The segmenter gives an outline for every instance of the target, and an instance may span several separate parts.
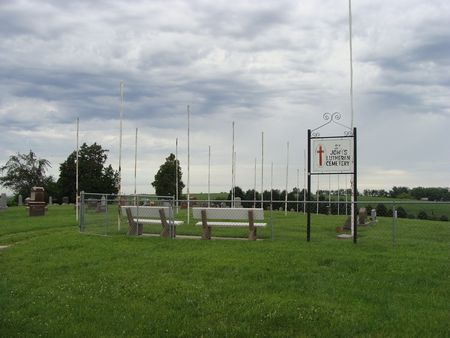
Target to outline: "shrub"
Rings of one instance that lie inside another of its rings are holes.
[[[387,209],[384,204],[378,204],[376,208],[377,216],[384,217],[382,216],[387,216]]]
[[[405,209],[401,206],[397,208],[397,217],[400,218],[405,218],[407,217],[407,213]]]
[[[419,212],[417,216],[418,220],[419,219],[425,220],[428,219],[428,216],[426,212],[422,210],[422,211]]]
[[[449,219],[447,215],[442,215],[439,220],[442,221],[449,221]]]

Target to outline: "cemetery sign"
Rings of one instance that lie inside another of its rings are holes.
[[[320,139],[311,139],[312,147],[312,172],[317,174],[322,173],[341,173],[339,174],[353,173],[353,159],[354,161],[352,140],[348,138],[324,138]]]
[[[356,128],[351,128],[339,122],[341,118],[341,114],[337,112],[333,113],[326,113],[322,116],[326,122],[320,126],[312,130],[308,128],[307,143],[308,160],[307,167],[307,198],[308,202],[312,202],[311,185],[311,179],[313,175],[351,174],[353,183],[352,188],[353,204],[352,231],[353,242],[356,243],[357,237],[357,226],[356,222],[357,216],[355,212],[357,204],[357,132]],[[320,134],[319,130],[332,123],[344,128],[343,135],[324,136]],[[307,241],[310,241],[311,223],[311,208],[309,204],[307,212]]]

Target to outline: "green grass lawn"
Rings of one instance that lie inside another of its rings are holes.
[[[273,228],[264,229],[258,236],[264,240],[255,242],[232,240],[208,241],[151,237],[128,237],[109,224],[118,214],[100,214],[98,219],[91,218],[90,226],[111,227],[112,236],[95,236],[78,233],[73,206],[52,206],[45,217],[28,218],[23,208],[10,208],[0,214],[0,245],[10,246],[0,251],[0,337],[26,336],[69,337],[242,337],[355,336],[450,337],[450,222],[398,220],[396,231],[396,247],[392,246],[392,221],[381,218],[376,226],[360,229],[358,243],[336,239],[335,227],[342,224],[344,217],[313,215],[311,241],[306,243],[305,215],[273,213]],[[200,229],[191,225],[180,227],[178,233],[200,235]],[[224,231],[224,236],[246,236],[240,231]]]

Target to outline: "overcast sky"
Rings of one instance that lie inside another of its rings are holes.
[[[350,126],[350,88],[348,0],[256,1],[119,1],[1,0],[0,7],[0,165],[5,164],[10,155],[34,150],[38,157],[49,159],[52,165],[49,173],[59,178],[59,166],[76,147],[76,118],[80,117],[80,143],[98,143],[110,150],[108,162],[118,169],[119,155],[119,135],[120,81],[124,81],[124,110],[122,166],[124,191],[132,194],[134,185],[134,147],[135,129],[139,127],[137,184],[139,193],[154,192],[151,183],[157,170],[171,152],[175,153],[175,139],[179,139],[178,155],[184,172],[183,179],[187,184],[187,104],[191,106],[190,179],[191,192],[207,192],[208,146],[211,145],[211,191],[229,191],[231,183],[231,156],[232,120],[236,123],[237,184],[245,190],[254,187],[255,157],[257,162],[257,190],[261,188],[261,133],[264,132],[264,189],[270,189],[270,168],[273,161],[273,186],[284,190],[286,177],[287,145],[289,141],[289,191],[298,184],[302,187],[307,130],[322,125],[325,112],[342,112],[341,122]],[[353,0],[354,123],[358,130],[358,146],[359,188],[390,188],[394,185],[419,186],[450,186],[450,156],[448,136],[450,128],[450,2],[446,0],[359,0]],[[321,189],[328,189],[329,179],[324,177],[319,184]],[[336,188],[337,176],[330,182]],[[340,128],[326,132],[341,133]],[[346,178],[339,178],[342,188]]]

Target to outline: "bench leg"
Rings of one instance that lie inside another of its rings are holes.
[[[202,228],[203,230],[202,235],[202,239],[206,240],[210,240],[211,238],[211,228],[212,227],[208,226],[207,219],[206,210],[202,210],[201,212],[202,220]]]
[[[170,235],[169,222],[167,222],[166,213],[165,215],[164,209],[159,209],[159,216],[161,219],[161,223],[162,229],[160,235],[162,237],[169,237]]]
[[[207,226],[203,226],[202,239],[206,240],[210,240],[211,238],[211,227]]]
[[[250,229],[249,232],[248,239],[251,240],[256,240],[257,238],[257,228],[255,227],[252,228],[254,229]]]
[[[248,239],[251,240],[256,240],[257,236],[256,232],[256,228],[254,225],[254,220],[253,211],[251,210],[248,211],[249,228],[249,232]]]

